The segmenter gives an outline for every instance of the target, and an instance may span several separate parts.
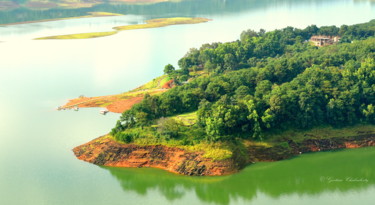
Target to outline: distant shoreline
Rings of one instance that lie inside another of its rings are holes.
[[[146,24],[138,24],[114,27],[112,31],[97,32],[85,33],[70,34],[64,35],[59,35],[43,37],[35,38],[35,40],[60,39],[58,40],[67,39],[87,39],[92,38],[103,37],[112,35],[116,34],[121,31],[128,30],[144,29],[151,28],[156,28],[169,26],[173,25],[190,24],[204,23],[205,22],[211,21],[211,19],[204,18],[198,17],[174,17],[172,18],[163,18],[146,20]]]
[[[38,10],[61,9],[74,9],[87,8],[91,8],[97,5],[112,3],[117,4],[128,4],[132,5],[145,4],[150,4],[163,2],[167,2],[170,0],[112,0],[109,2],[102,0],[94,0],[96,1],[89,0],[82,2],[80,1],[76,2],[62,1],[56,0],[58,1],[44,0],[37,0],[33,1],[23,2],[3,1],[0,1],[0,11],[7,11],[15,9],[26,9],[39,11]]]
[[[35,23],[39,23],[56,21],[67,20],[75,19],[88,18],[101,17],[118,16],[123,16],[123,14],[112,13],[106,12],[89,12],[88,11],[89,15],[83,16],[70,17],[62,18],[48,19],[29,21],[18,22],[6,24],[0,24],[0,26],[6,26],[19,25]]]

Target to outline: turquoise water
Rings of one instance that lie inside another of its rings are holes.
[[[165,9],[163,13],[155,13],[157,17],[186,15],[212,18],[211,22],[192,25],[181,25],[162,28],[121,32],[116,35],[102,38],[81,40],[56,40],[36,41],[30,39],[53,34],[98,31],[105,31],[117,24],[141,22],[153,13],[134,12],[125,17],[72,20],[0,27],[0,165],[0,204],[184,204],[351,204],[355,203],[368,204],[374,200],[374,164],[372,159],[375,155],[373,148],[330,153],[322,153],[306,155],[290,160],[273,163],[261,163],[253,165],[233,176],[200,178],[179,176],[155,169],[113,169],[103,168],[77,160],[71,151],[74,147],[106,133],[113,127],[119,115],[110,113],[105,116],[99,115],[99,109],[82,109],[78,111],[55,111],[56,107],[79,95],[94,96],[120,93],[136,87],[162,74],[163,66],[169,63],[177,65],[177,60],[192,47],[197,47],[204,43],[236,40],[242,30],[264,28],[268,30],[289,26],[304,27],[311,24],[324,25],[338,25],[365,22],[375,18],[375,5],[369,1],[321,1],[312,0],[308,1],[253,1],[242,8],[234,3],[217,5],[217,11],[209,9],[194,11]],[[348,177],[363,179],[368,182],[326,182],[333,179],[343,179]]]

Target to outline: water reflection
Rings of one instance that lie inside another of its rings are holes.
[[[97,17],[93,18],[69,19],[64,20],[54,21],[36,23],[13,25],[4,27],[0,27],[0,38],[7,40],[20,38],[27,39],[31,39],[39,37],[48,36],[68,34],[77,33],[94,32],[105,31],[112,31],[112,27],[121,26],[132,24],[136,24],[133,22],[142,22],[144,18],[140,16],[128,15],[122,16]]]
[[[191,191],[195,192],[196,197],[202,202],[207,202],[224,205],[241,200],[249,202],[262,195],[262,192],[268,198],[278,199],[281,197],[287,197],[296,194],[302,196],[316,198],[326,193],[337,192],[342,195],[355,191],[365,190],[375,185],[375,161],[372,160],[375,154],[375,148],[366,148],[355,150],[348,150],[344,151],[309,154],[294,159],[271,163],[260,163],[250,166],[241,172],[230,176],[218,177],[193,177],[181,176],[169,173],[162,170],[144,168],[144,169],[111,168],[102,167],[110,172],[112,176],[118,180],[124,192],[133,191],[142,196],[147,196],[149,191],[156,190],[170,201],[182,199],[185,194]]]

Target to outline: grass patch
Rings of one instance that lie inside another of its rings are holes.
[[[356,125],[354,126],[350,126],[342,128],[336,128],[328,126],[326,127],[319,127],[307,130],[295,130],[293,129],[279,132],[267,133],[264,138],[267,142],[278,141],[288,139],[292,139],[297,142],[300,142],[306,139],[325,139],[339,137],[351,137],[359,135],[368,134],[375,134],[375,125]]]
[[[224,143],[205,143],[201,142],[201,143],[195,145],[189,146],[180,146],[180,148],[193,152],[204,152],[204,153],[203,157],[211,159],[215,161],[224,160],[229,158],[232,157],[233,153],[228,144]]]
[[[201,75],[206,75],[207,77],[208,73],[206,71],[202,70],[197,70],[199,71],[190,71],[189,74],[190,76],[194,77],[203,76]]]
[[[101,103],[97,102],[98,106],[101,107],[106,107],[112,104],[112,102],[103,102]]]
[[[168,75],[163,75],[161,76],[156,78],[137,88],[132,91],[139,91],[149,89],[161,89],[163,85],[171,79]]]
[[[196,124],[197,120],[197,112],[190,112],[192,113],[188,113],[175,116],[171,117],[173,119],[181,123],[185,126],[190,126]]]
[[[260,147],[269,148],[273,146],[273,144],[268,142],[252,141],[248,140],[244,140],[243,144],[247,147],[251,146],[255,146]]]
[[[108,12],[87,12],[91,15],[87,16],[83,16],[86,17],[98,17],[113,16],[123,16],[123,14],[112,13]]]
[[[117,96],[121,99],[128,99],[132,97],[136,97],[143,96],[148,93],[149,95],[150,91],[149,90],[145,90],[143,91],[131,91],[120,94]]]
[[[88,33],[72,34],[64,35],[52,36],[37,38],[34,40],[38,40],[55,39],[84,39],[95,38],[108,36],[113,35],[117,33],[117,31],[112,31],[108,32],[96,32]]]
[[[168,76],[166,76],[160,80],[160,81],[157,88],[162,88],[162,86],[166,83],[172,79],[167,75]]]
[[[116,96],[121,99],[129,99],[135,97],[142,97],[146,95],[146,94],[153,95],[164,93],[162,91],[158,89],[152,88],[153,89],[148,89],[140,90],[136,89],[132,91],[127,92],[120,94],[114,96]]]
[[[126,30],[143,29],[150,28],[164,27],[166,26],[182,24],[192,24],[201,23],[209,21],[209,19],[196,17],[198,18],[182,17],[176,17],[174,18],[163,18],[147,20],[145,24],[130,25],[114,27],[115,30],[117,30],[121,31]]]
[[[169,147],[175,147],[183,149],[189,152],[203,152],[203,157],[211,159],[215,161],[227,159],[233,156],[232,150],[234,149],[231,143],[224,142],[220,142],[210,143],[203,141],[197,142],[197,144],[189,145],[184,145],[184,140],[178,139],[167,139],[163,137],[157,135],[154,128],[150,127],[143,128],[138,127],[136,128],[131,128],[124,131],[119,134],[115,134],[112,138],[117,141],[121,143],[132,143],[138,145],[144,146],[159,145],[163,145]]]

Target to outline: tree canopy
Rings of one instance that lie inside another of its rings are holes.
[[[233,42],[205,44],[199,49],[191,49],[178,63],[181,69],[173,72],[177,79],[182,76],[191,77],[188,72],[200,71],[208,74],[191,78],[189,82],[173,88],[160,95],[146,96],[143,101],[123,113],[112,134],[116,136],[138,127],[151,127],[156,124],[160,128],[149,131],[156,135],[193,140],[206,140],[210,141],[231,140],[238,137],[261,139],[265,132],[275,129],[286,129],[291,128],[306,129],[322,125],[330,125],[338,127],[353,125],[357,123],[375,123],[375,20],[368,23],[349,26],[331,27],[322,27],[310,26],[304,29],[298,29],[290,27],[269,32],[247,30],[242,33],[239,40]],[[314,34],[335,35],[340,35],[343,39],[340,43],[320,48],[311,45],[307,40]],[[195,111],[198,122],[188,128],[189,132],[184,134],[183,124],[164,118]],[[173,70],[167,65],[165,71]]]

